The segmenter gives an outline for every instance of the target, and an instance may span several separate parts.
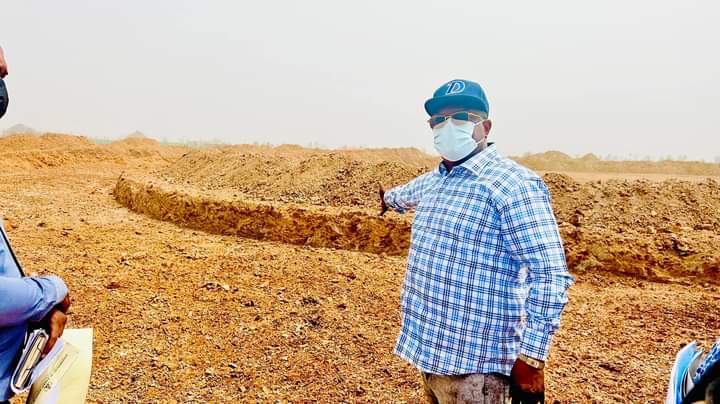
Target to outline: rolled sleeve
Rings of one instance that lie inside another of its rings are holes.
[[[507,248],[512,257],[528,270],[527,282],[529,290],[525,306],[526,316],[526,325],[523,333],[520,352],[532,358],[546,360],[550,348],[552,337],[559,327],[561,314],[567,302],[567,290],[574,280],[568,271],[562,243],[553,211],[549,192],[541,179],[524,181],[513,191],[500,211],[502,219],[502,234]]]
[[[397,212],[404,213],[416,207],[419,203],[425,190],[433,181],[437,173],[435,172],[429,172],[419,176],[405,184],[393,188],[385,193],[384,200],[387,206]]]
[[[0,327],[12,326],[31,321],[36,322],[41,320],[58,304],[64,299],[68,292],[67,286],[58,276],[52,276],[18,278],[0,277],[0,322]]]

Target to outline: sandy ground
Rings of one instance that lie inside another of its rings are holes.
[[[94,367],[88,401],[96,403],[137,402],[422,402],[416,370],[391,354],[399,326],[399,291],[404,271],[405,257],[300,246],[204,233],[132,212],[117,202],[112,193],[121,172],[138,175],[167,164],[165,160],[146,156],[142,161],[100,161],[93,164],[10,170],[0,173],[0,206],[14,244],[27,271],[56,273],[65,278],[75,298],[69,326],[95,328]],[[670,366],[679,347],[695,338],[707,348],[720,333],[720,288],[701,279],[680,279],[658,282],[601,271],[583,271],[572,288],[562,327],[555,339],[546,375],[548,402],[663,402]]]

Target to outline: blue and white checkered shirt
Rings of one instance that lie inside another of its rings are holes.
[[[552,209],[550,194],[543,181],[534,173],[511,160],[498,156],[495,146],[491,145],[449,172],[443,165],[385,193],[385,203],[399,213],[415,208],[408,264],[401,296],[402,329],[394,352],[424,372],[447,375],[499,372],[508,376],[519,353],[542,360],[547,358],[552,336],[559,327],[561,313],[567,301],[566,292],[573,280],[567,269],[562,243]]]

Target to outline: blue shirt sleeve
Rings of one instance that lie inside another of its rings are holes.
[[[45,276],[43,277],[30,277],[22,278],[0,277],[0,328],[17,325],[31,321],[36,322],[42,320],[51,310],[55,306],[63,300],[68,292],[65,284],[58,276]]]
[[[562,242],[553,211],[549,192],[541,179],[524,182],[514,190],[501,209],[502,233],[505,244],[513,258],[528,269],[527,282],[530,290],[525,306],[527,322],[523,335],[520,352],[532,358],[546,361],[552,337],[559,327],[561,314],[567,302],[567,290],[574,280],[568,271]]]
[[[14,259],[9,247],[5,242],[6,238],[6,234],[2,224],[4,218],[0,217],[0,232],[3,232],[0,235],[0,276],[13,277],[18,278],[22,276],[20,269]]]
[[[433,184],[437,177],[437,173],[433,171],[419,176],[407,183],[393,188],[385,193],[384,198],[386,205],[390,208],[400,213],[404,213],[409,210],[415,208],[419,203],[426,189]]]

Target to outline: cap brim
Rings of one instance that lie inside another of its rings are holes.
[[[454,107],[465,108],[477,111],[488,113],[488,106],[481,100],[476,97],[458,94],[459,95],[451,95],[436,97],[427,100],[424,105],[426,112],[430,115],[436,114],[443,109],[449,107]]]

